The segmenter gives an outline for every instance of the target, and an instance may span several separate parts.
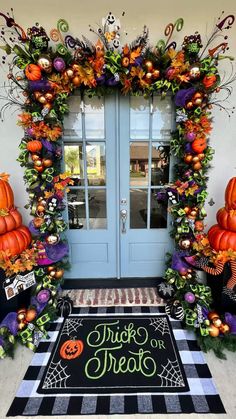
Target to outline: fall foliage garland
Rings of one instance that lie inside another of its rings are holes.
[[[64,205],[63,196],[72,182],[67,174],[60,173],[60,160],[62,156],[61,138],[63,134],[63,119],[68,110],[68,99],[76,89],[80,90],[82,97],[85,91],[90,95],[101,95],[118,89],[123,94],[142,95],[146,97],[157,94],[163,98],[170,91],[176,106],[176,129],[173,133],[171,141],[171,153],[179,158],[175,170],[175,181],[159,194],[158,199],[169,199],[169,210],[173,218],[173,235],[177,247],[165,275],[166,280],[176,286],[178,296],[185,310],[190,309],[183,297],[197,281],[197,274],[190,262],[207,247],[207,238],[203,232],[204,226],[207,173],[213,153],[212,149],[209,145],[209,135],[212,129],[211,116],[212,105],[223,107],[217,96],[220,90],[228,93],[228,86],[234,80],[234,76],[225,82],[221,82],[218,65],[227,47],[226,37],[220,45],[215,45],[218,34],[230,28],[235,20],[233,15],[226,16],[222,15],[215,26],[209,42],[203,47],[200,34],[196,33],[184,37],[180,50],[176,50],[176,42],[172,40],[173,33],[182,29],[184,22],[181,18],[167,26],[165,30],[166,40],[160,39],[154,48],[148,45],[148,30],[145,25],[143,33],[130,44],[120,45],[120,22],[110,13],[104,18],[98,32],[90,28],[99,38],[93,43],[83,36],[81,40],[68,34],[69,26],[63,18],[58,21],[56,29],[52,29],[49,37],[43,27],[36,24],[26,31],[8,14],[0,13],[7,26],[15,30],[15,37],[7,38],[7,32],[3,30],[1,37],[5,42],[3,61],[7,61],[7,56],[13,54],[8,76],[9,82],[9,94],[7,103],[2,107],[2,114],[10,106],[20,106],[22,110],[18,123],[24,130],[25,134],[20,144],[20,154],[18,160],[25,169],[24,177],[29,195],[28,207],[34,217],[30,225],[31,232],[35,238],[35,246],[39,254],[38,262],[36,294],[49,289],[51,297],[43,308],[38,307],[38,316],[55,311],[58,285],[50,273],[63,267],[68,254],[68,246],[63,235],[67,227],[61,215]],[[191,324],[201,334],[207,334],[207,325],[201,324],[203,308],[209,309],[211,300],[209,292],[206,286],[206,294],[196,297],[195,305],[191,305],[192,315],[196,315],[197,321]],[[19,90],[23,94],[24,102],[19,102],[18,95]],[[57,247],[57,259],[52,251],[53,246]],[[57,45],[49,46],[50,38]],[[1,350],[4,357],[4,343]],[[48,321],[53,317],[49,314]]]

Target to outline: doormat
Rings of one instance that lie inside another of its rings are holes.
[[[78,289],[66,290],[62,291],[62,295],[68,295],[72,299],[74,307],[95,306],[93,307],[108,306],[129,305],[133,306],[138,305],[149,305],[147,306],[156,305],[163,305],[164,303],[162,298],[158,294],[156,288],[152,287],[138,288],[118,288],[96,289]]]
[[[111,307],[91,308],[74,309],[73,314],[65,320],[61,318],[52,324],[49,333],[50,339],[41,341],[12,404],[6,416],[65,415],[85,415],[153,413],[225,413],[224,407],[213,383],[211,375],[203,355],[198,346],[192,331],[183,330],[180,322],[168,318],[163,307]]]

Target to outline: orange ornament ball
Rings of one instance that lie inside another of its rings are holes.
[[[187,102],[186,106],[185,106],[187,110],[191,110],[193,107],[194,106],[192,101],[188,101],[190,102]]]
[[[127,68],[129,66],[130,62],[129,58],[127,57],[123,57],[122,60],[122,66]]]
[[[40,173],[42,173],[44,169],[44,167],[42,166],[34,166],[34,169],[38,171]]]
[[[191,208],[187,206],[187,207],[184,208],[184,212],[187,214],[190,213],[191,209]]]
[[[44,166],[47,167],[47,168],[52,166],[53,165],[53,161],[52,160],[48,158],[44,158],[43,161],[42,160]]]
[[[49,274],[50,277],[54,278],[56,274],[56,270],[51,270]]]
[[[195,222],[195,230],[198,231],[203,231],[204,229],[204,223],[202,221],[198,220],[196,221]]]
[[[33,162],[34,160],[34,162],[38,160],[39,159],[39,155],[37,154],[31,154],[31,158]]]
[[[66,74],[69,78],[73,78],[74,74],[74,72],[72,68],[68,68],[65,72]]]
[[[75,76],[72,80],[74,86],[78,87],[79,85],[80,87],[81,81],[81,80],[79,76]]]
[[[44,212],[45,210],[45,206],[41,204],[40,203],[37,207],[37,211],[40,213]]]
[[[188,164],[192,162],[193,156],[190,154],[186,154],[184,157],[185,164],[186,163]]]
[[[219,328],[213,325],[210,325],[209,329],[208,327],[209,333],[209,334],[211,337],[215,337],[219,336],[220,331]]]
[[[193,166],[192,166],[194,171],[198,171],[201,170],[202,166],[200,162],[199,161],[195,163],[194,162]]]
[[[148,72],[151,72],[153,69],[153,64],[151,60],[146,60],[144,63],[145,66]]]
[[[54,270],[55,270],[55,266],[52,265],[51,267],[51,265],[47,267],[47,271],[50,272]]]
[[[212,322],[215,327],[220,328],[222,324],[222,322],[220,318],[213,318]]]
[[[46,109],[51,110],[52,108],[52,104],[51,103],[47,103],[44,105],[44,109]]]
[[[146,80],[147,81],[151,81],[152,75],[152,73],[151,72],[147,72],[145,76]]]
[[[219,318],[219,314],[214,311],[212,311],[208,313],[208,316],[207,316],[210,321],[211,321],[216,318]]]
[[[205,158],[205,154],[204,153],[200,153],[199,152],[198,157],[200,161],[204,159]]]
[[[18,329],[21,330],[23,330],[25,328],[26,324],[26,323],[23,322],[25,321],[20,321],[18,325]]]
[[[152,74],[152,75],[154,79],[158,79],[160,76],[160,71],[157,69],[155,69]]]
[[[220,331],[221,333],[226,334],[230,332],[230,328],[228,324],[222,323],[220,327]]]
[[[37,312],[34,308],[30,308],[32,309],[27,310],[26,314],[25,319],[27,322],[32,322],[37,316]]]
[[[62,269],[58,269],[55,274],[55,278],[57,279],[61,279],[62,278],[64,274],[64,270]]]
[[[38,217],[36,217],[35,219],[34,217],[33,223],[35,227],[36,228],[40,228],[43,223],[44,223],[44,220],[42,218]]]
[[[50,102],[51,101],[54,99],[54,95],[52,93],[48,92],[45,94],[45,96],[46,100]]]

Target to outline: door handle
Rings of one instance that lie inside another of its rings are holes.
[[[127,210],[123,209],[120,212],[121,221],[122,225],[121,231],[124,235],[126,232],[126,226],[127,214]]]

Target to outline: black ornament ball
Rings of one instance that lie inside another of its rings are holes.
[[[163,281],[157,287],[157,291],[160,297],[165,300],[171,299],[173,298],[176,291],[175,287],[174,286]]]
[[[60,297],[57,302],[57,312],[58,316],[63,317],[67,317],[72,313],[73,305],[73,301],[69,298],[68,294],[67,296]]]
[[[171,317],[177,320],[183,321],[185,315],[184,310],[182,306],[179,302],[180,301],[172,301],[174,302],[169,302],[165,307],[165,312]]]

